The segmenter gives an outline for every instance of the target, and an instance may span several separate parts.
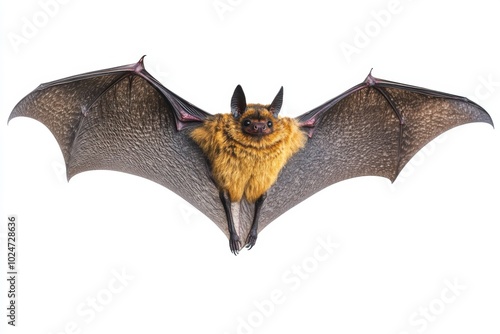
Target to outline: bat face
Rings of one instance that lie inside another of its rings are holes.
[[[241,126],[242,132],[248,135],[259,139],[265,136],[272,134],[274,131],[274,123],[278,121],[268,109],[268,107],[261,105],[249,105],[246,111],[241,118]]]

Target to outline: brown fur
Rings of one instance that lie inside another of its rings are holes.
[[[236,120],[232,114],[218,114],[205,121],[203,125],[191,131],[191,137],[201,148],[210,161],[212,174],[220,190],[227,191],[232,202],[239,202],[243,197],[253,203],[266,192],[276,181],[279,173],[290,157],[303,147],[306,141],[306,136],[300,129],[296,121],[290,118],[274,118],[265,105],[249,104],[247,110]],[[272,133],[262,136],[253,136],[246,134],[242,131],[241,119],[257,117],[261,119],[268,119],[273,121]]]

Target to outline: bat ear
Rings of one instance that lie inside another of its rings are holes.
[[[242,87],[239,85],[235,88],[231,101],[231,112],[235,118],[237,118],[242,114],[244,113],[247,107],[246,100]]]
[[[283,100],[283,86],[282,86],[273,101],[270,105],[269,107],[269,111],[272,112],[274,117],[277,118],[279,113],[282,106]]]

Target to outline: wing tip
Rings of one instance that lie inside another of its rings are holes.
[[[7,120],[7,125],[9,125],[11,120],[18,117],[26,117],[31,118],[37,120],[36,118],[28,114],[21,112],[23,111],[21,107],[20,109],[20,105],[21,103],[24,99],[17,104],[11,112]]]
[[[487,111],[485,111],[487,110],[477,103],[471,100],[466,97],[457,96],[457,98],[461,98],[463,102],[467,104],[472,107],[476,108],[478,110],[477,117],[469,123],[477,122],[481,122],[489,124],[494,128],[495,128],[493,120],[491,116]]]
[[[8,126],[10,122],[13,118],[17,117],[17,115],[15,113],[15,108],[10,114],[7,120],[7,126]]]
[[[495,128],[495,126],[492,118],[490,114],[485,111],[486,115],[487,120],[482,122],[489,124],[493,127],[494,130]]]

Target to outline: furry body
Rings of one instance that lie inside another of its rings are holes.
[[[291,156],[304,146],[307,136],[301,131],[297,122],[293,119],[285,117],[281,118],[274,118],[267,106],[250,104],[247,109],[240,117],[236,118],[231,114],[218,114],[204,121],[203,125],[193,130],[190,137],[199,145],[210,162],[212,175],[219,189],[228,193],[231,202],[239,202],[243,197],[250,202],[256,202],[276,181],[280,171]],[[273,119],[272,133],[260,136],[247,134],[242,131],[242,125],[241,121],[247,119]]]

